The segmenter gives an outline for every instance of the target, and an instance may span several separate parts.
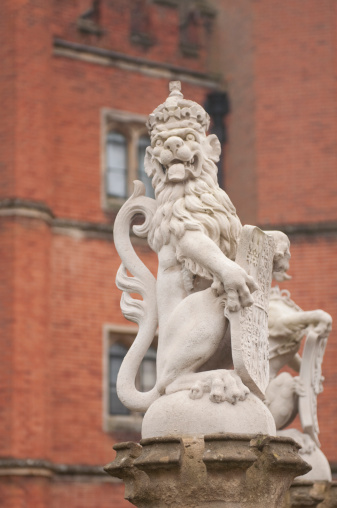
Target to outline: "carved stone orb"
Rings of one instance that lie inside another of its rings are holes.
[[[185,390],[165,395],[154,402],[144,416],[142,431],[143,438],[156,437],[168,435],[175,436],[187,436],[223,433],[260,433],[275,436],[276,432],[275,422],[270,412],[260,399],[251,393],[242,401],[238,401],[234,404],[225,401],[217,404],[209,400],[209,394],[205,393],[201,398],[192,400],[189,395],[189,391]]]

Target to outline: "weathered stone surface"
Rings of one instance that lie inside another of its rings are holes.
[[[327,484],[327,488],[325,493],[324,500],[319,506],[319,508],[336,508],[337,506],[337,482],[332,482]]]
[[[325,496],[328,486],[327,482],[317,482],[307,481],[305,480],[299,481],[295,481],[291,486],[285,497],[284,502],[282,508],[296,508],[313,507],[321,506],[321,502],[324,500]]]
[[[291,486],[284,499],[282,506],[282,508],[303,508],[307,507],[330,508],[337,508],[337,482],[319,481],[314,482],[309,480],[297,478]]]
[[[299,451],[302,458],[311,466],[311,470],[299,480],[304,480],[314,482],[331,482],[331,478],[332,480],[330,465],[324,454],[308,434],[303,433],[296,429],[286,429],[282,431],[278,431],[277,435],[292,437],[301,447]]]
[[[282,504],[283,498],[295,476],[308,471],[309,467],[298,455],[298,446],[291,438],[286,438],[232,434],[219,434],[184,438],[173,437],[144,439],[139,444],[131,443],[121,443],[114,447],[117,453],[116,459],[104,469],[111,475],[122,479],[125,483],[125,498],[140,508],[182,507],[187,508],[194,508],[211,505],[215,507],[241,508],[279,508]]]
[[[284,499],[282,506],[282,508],[304,508],[308,506],[322,508],[337,508],[337,483],[324,481],[321,482],[317,481],[314,482],[309,480],[297,478],[291,486]]]

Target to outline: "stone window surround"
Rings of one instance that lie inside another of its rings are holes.
[[[104,324],[103,327],[103,369],[102,367],[103,377],[102,383],[103,389],[103,430],[106,432],[112,432],[125,431],[140,432],[143,418],[141,414],[137,412],[132,412],[128,415],[109,415],[109,349],[112,344],[117,342],[122,345],[128,348],[130,347],[135,337],[138,330],[138,327],[130,325]],[[157,337],[155,337],[154,342],[155,350],[157,347]]]
[[[125,200],[121,198],[109,197],[106,192],[106,179],[105,175],[106,171],[106,140],[108,132],[114,131],[124,135],[127,141],[127,194],[131,196],[133,188],[133,181],[138,179],[138,140],[144,135],[148,136],[148,132],[146,126],[147,116],[115,109],[103,108],[101,112],[101,205],[104,211],[118,210]]]

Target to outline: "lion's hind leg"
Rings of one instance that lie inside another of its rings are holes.
[[[210,392],[211,380],[209,376],[209,372],[203,372],[199,373],[191,373],[182,375],[177,379],[166,387],[165,393],[168,395],[176,392],[185,390],[189,390],[189,395],[191,399],[197,399],[202,398],[203,394],[207,392]]]
[[[298,396],[297,391],[300,391],[301,386],[296,379],[287,372],[283,372],[275,378],[271,380],[266,391],[266,398],[265,403],[269,409],[273,416],[275,421],[277,430],[281,429],[290,424],[297,414],[298,408]]]

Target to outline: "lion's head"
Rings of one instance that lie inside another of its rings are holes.
[[[215,162],[218,162],[221,149],[218,139],[215,135],[206,136],[203,132],[198,131],[194,126],[181,127],[167,128],[151,136],[151,146],[147,151],[147,169],[152,177],[157,173],[160,181],[161,180],[165,183],[175,183],[184,182],[189,179],[196,179],[200,177],[205,159]]]
[[[171,234],[180,239],[186,230],[199,230],[211,238],[229,258],[234,259],[238,240],[241,230],[241,224],[236,214],[235,209],[228,196],[217,184],[217,168],[216,163],[219,159],[221,148],[217,136],[205,134],[209,124],[208,115],[201,106],[191,101],[185,101],[175,81],[171,93],[166,102],[158,107],[150,117],[148,125],[151,138],[151,146],[146,149],[145,168],[148,175],[152,180],[158,207],[148,235],[148,242],[157,253],[164,244],[170,244]],[[210,274],[203,273],[201,267],[194,267],[191,260],[181,259],[192,273],[211,278]],[[179,246],[176,253],[179,260]]]
[[[184,182],[191,178],[196,179],[200,177],[204,158],[208,158],[216,163],[219,159],[221,149],[219,141],[215,135],[205,136],[209,125],[209,116],[203,108],[195,102],[185,99],[180,91],[180,82],[170,82],[170,88],[171,92],[165,103],[158,106],[150,116],[147,124],[151,138],[151,146],[147,150],[145,165],[148,175],[153,178],[153,185],[156,191],[159,181],[163,184]]]

